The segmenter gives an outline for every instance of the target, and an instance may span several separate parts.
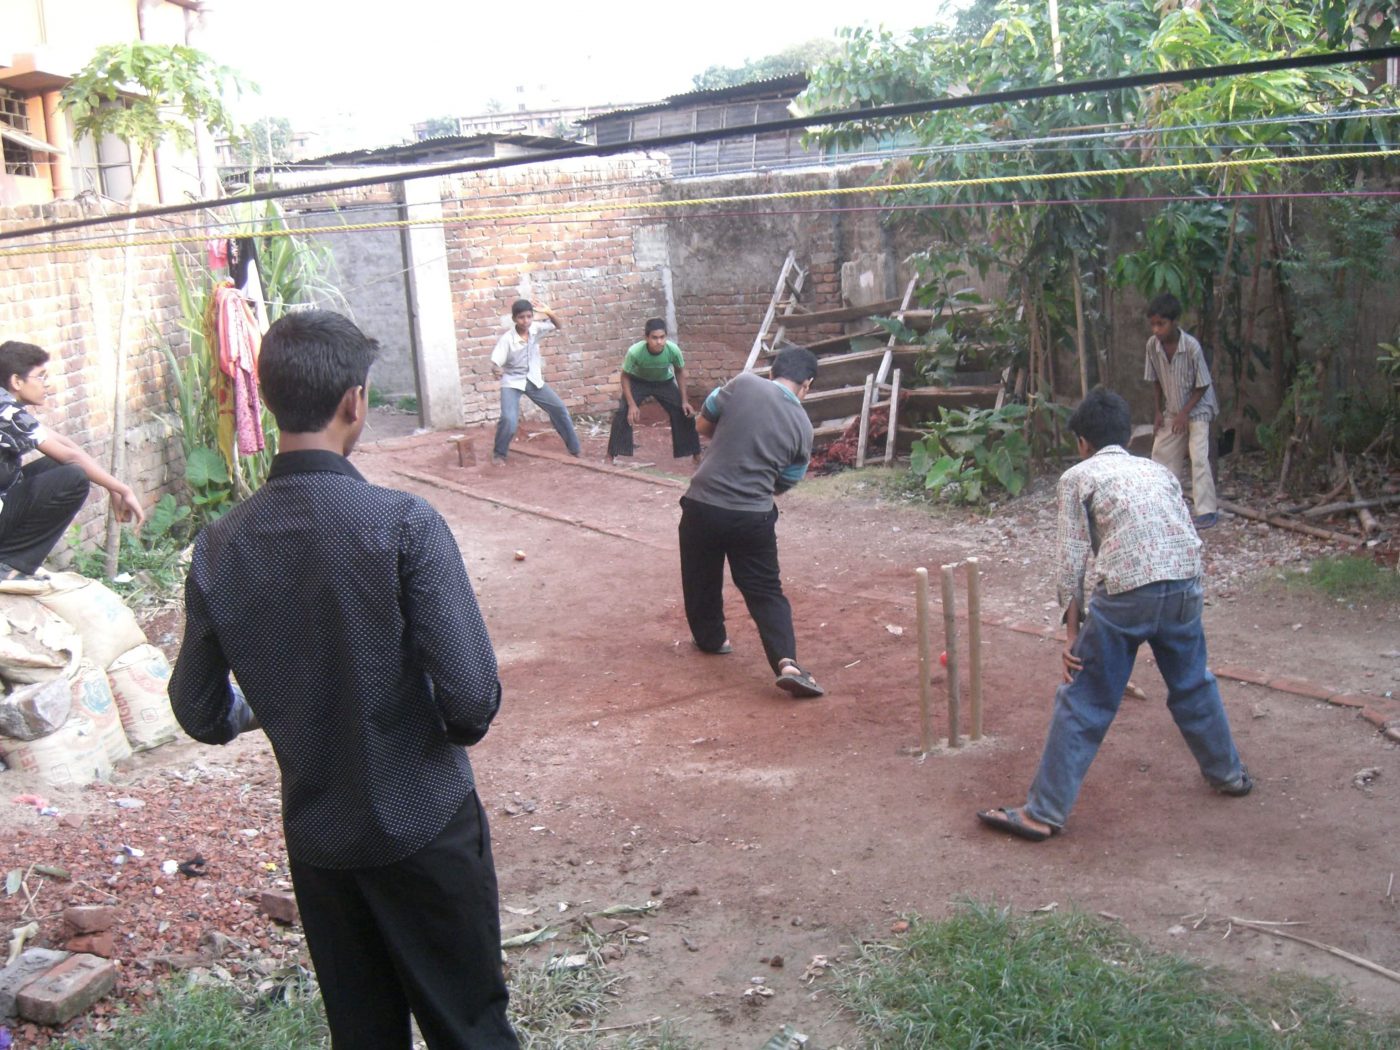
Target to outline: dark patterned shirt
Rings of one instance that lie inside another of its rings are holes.
[[[439,833],[474,790],[473,774],[464,748],[482,739],[500,704],[496,659],[456,542],[441,516],[417,496],[367,484],[346,459],[328,452],[300,451],[279,454],[263,488],[198,536],[187,581],[185,638],[169,689],[173,708],[185,731],[204,743],[228,743],[246,724],[246,713],[228,678],[231,670],[273,746],[282,774],[283,812],[288,853],[299,862],[331,869],[390,864],[419,850]]]
[[[34,449],[47,438],[47,433],[41,423],[7,390],[0,390],[0,495],[7,491],[20,476],[22,457]]]

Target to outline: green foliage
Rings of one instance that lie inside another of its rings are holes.
[[[1047,1050],[1064,1047],[1170,1047],[1177,1050],[1375,1050],[1398,1045],[1400,1025],[1395,1019],[1369,1017],[1346,1007],[1337,993],[1321,984],[1295,980],[1245,995],[1233,989],[1228,976],[1151,950],[1114,925],[1083,914],[1018,915],[985,905],[966,905],[938,924],[915,919],[899,942],[864,944],[855,962],[839,971],[839,998],[854,1015],[870,1046],[954,1050]]]
[[[1387,601],[1400,601],[1400,574],[1385,569],[1370,558],[1347,555],[1318,559],[1303,570],[1290,570],[1283,575],[1289,586],[1311,589],[1341,601],[1372,600]]]
[[[925,488],[933,495],[963,504],[981,503],[989,492],[1001,491],[1012,497],[1018,496],[1031,476],[1031,446],[1025,435],[1031,409],[1022,404],[1007,404],[998,409],[943,409],[940,421],[930,424],[927,435],[915,441],[912,449],[910,469],[914,475],[923,477]],[[1046,412],[1060,411],[1056,408],[1042,408]]]
[[[307,980],[284,987],[282,995],[274,998],[253,997],[230,985],[198,985],[171,981],[161,987],[160,996],[138,1013],[127,1010],[118,1015],[112,1029],[102,1034],[63,1044],[67,1050],[127,1050],[137,1047],[147,1050],[316,1050],[330,1046],[320,998]]]
[[[187,46],[133,42],[100,46],[91,61],[63,88],[61,105],[69,112],[77,137],[114,135],[130,144],[136,151],[147,154],[168,138],[187,148],[193,141],[193,128],[201,123],[213,133],[234,134],[235,123],[225,104],[224,94],[227,89],[241,90],[246,83],[228,67],[216,63],[210,56]]]
[[[421,134],[423,138],[430,138],[448,136],[457,136],[460,132],[460,122],[456,116],[438,116],[421,122],[422,129]],[[496,110],[487,110],[491,112],[497,112],[501,108],[498,102]]]
[[[164,604],[176,598],[182,587],[185,574],[185,560],[190,534],[190,507],[179,503],[167,492],[148,513],[147,519],[139,534],[128,528],[121,529],[115,579],[105,579],[105,552],[83,548],[79,543],[79,531],[75,525],[70,531],[70,545],[74,553],[73,569],[85,576],[100,580],[123,596],[129,604],[138,607]]]
[[[395,406],[398,410],[405,413],[414,414],[419,413],[419,402],[417,396],[406,395],[397,399]]]
[[[233,142],[233,152],[239,164],[245,168],[261,167],[292,162],[292,140],[293,128],[289,119],[281,117],[264,117],[245,127]]]
[[[765,57],[746,61],[738,66],[711,66],[692,78],[695,90],[705,90],[731,87],[806,71],[836,55],[838,47],[835,41],[821,38],[810,40]]]

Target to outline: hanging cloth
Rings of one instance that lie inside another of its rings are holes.
[[[256,373],[260,334],[257,321],[247,302],[230,281],[226,280],[216,285],[210,297],[216,338],[211,344],[218,362],[216,392],[218,411],[218,436],[220,450],[229,466],[231,475],[237,471],[235,456],[251,456],[263,450],[264,440],[261,422],[261,408]]]

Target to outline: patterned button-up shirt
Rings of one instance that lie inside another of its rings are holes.
[[[1094,560],[1092,586],[1102,583],[1109,594],[1118,594],[1157,581],[1195,578],[1201,574],[1200,543],[1177,479],[1168,469],[1148,459],[1133,456],[1120,446],[1110,445],[1066,471],[1058,482],[1057,590],[1061,609],[1067,609],[1072,599],[1083,599],[1086,569],[1092,553]]]
[[[7,491],[20,476],[23,456],[48,439],[48,433],[40,422],[8,390],[0,390],[0,495]]]
[[[1149,337],[1146,344],[1145,381],[1155,381],[1161,384],[1168,414],[1178,414],[1198,387],[1206,390],[1189,415],[1190,420],[1213,420],[1218,414],[1219,408],[1210,373],[1199,341],[1185,331],[1178,330],[1177,350],[1169,361],[1160,341],[1155,335]]]
[[[518,334],[513,325],[499,337],[492,354],[492,363],[501,370],[501,381],[504,386],[523,391],[527,388],[527,383],[543,387],[542,359],[539,343],[541,338],[555,331],[556,327],[551,321],[532,321],[526,336]]]
[[[441,516],[418,496],[368,484],[343,457],[323,450],[280,453],[260,491],[198,535],[186,587],[186,634],[169,688],[174,712],[189,735],[205,743],[226,743],[247,725],[246,709],[228,680],[231,669],[271,743],[282,773],[283,814],[288,852],[298,862],[325,868],[371,867],[395,862],[417,851],[440,833],[475,789],[472,771],[464,747],[482,739],[499,706],[497,662],[456,542]]]

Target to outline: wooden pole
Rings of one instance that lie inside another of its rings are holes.
[[[932,666],[929,635],[929,574],[927,568],[921,567],[916,569],[916,609],[919,655],[921,731],[921,752],[928,753],[932,748],[931,691],[931,680]]]
[[[960,747],[960,690],[955,580],[956,565],[948,564],[941,568],[943,613],[945,632],[948,709],[948,743],[950,748]]]
[[[863,397],[860,419],[856,460],[857,469],[864,467],[869,435],[869,423],[876,376],[872,373],[867,375]]]
[[[1353,535],[1320,528],[1273,515],[1263,513],[1227,500],[1218,500],[1219,509],[1235,515],[1333,542],[1355,547],[1364,543],[1364,538]]]
[[[980,595],[980,563],[978,558],[970,557],[966,561],[970,698],[970,736],[973,741],[981,740],[983,728],[982,660],[981,652]]]
[[[1076,342],[1081,391],[1081,398],[1087,398],[1089,390],[1082,280],[1080,273],[1080,260],[1077,252],[1071,253],[1072,265],[1073,290],[1076,324]]]
[[[884,464],[888,466],[892,465],[896,453],[898,409],[901,380],[901,369],[895,368],[892,374],[892,389],[889,407],[887,430],[887,439],[884,454]]]

